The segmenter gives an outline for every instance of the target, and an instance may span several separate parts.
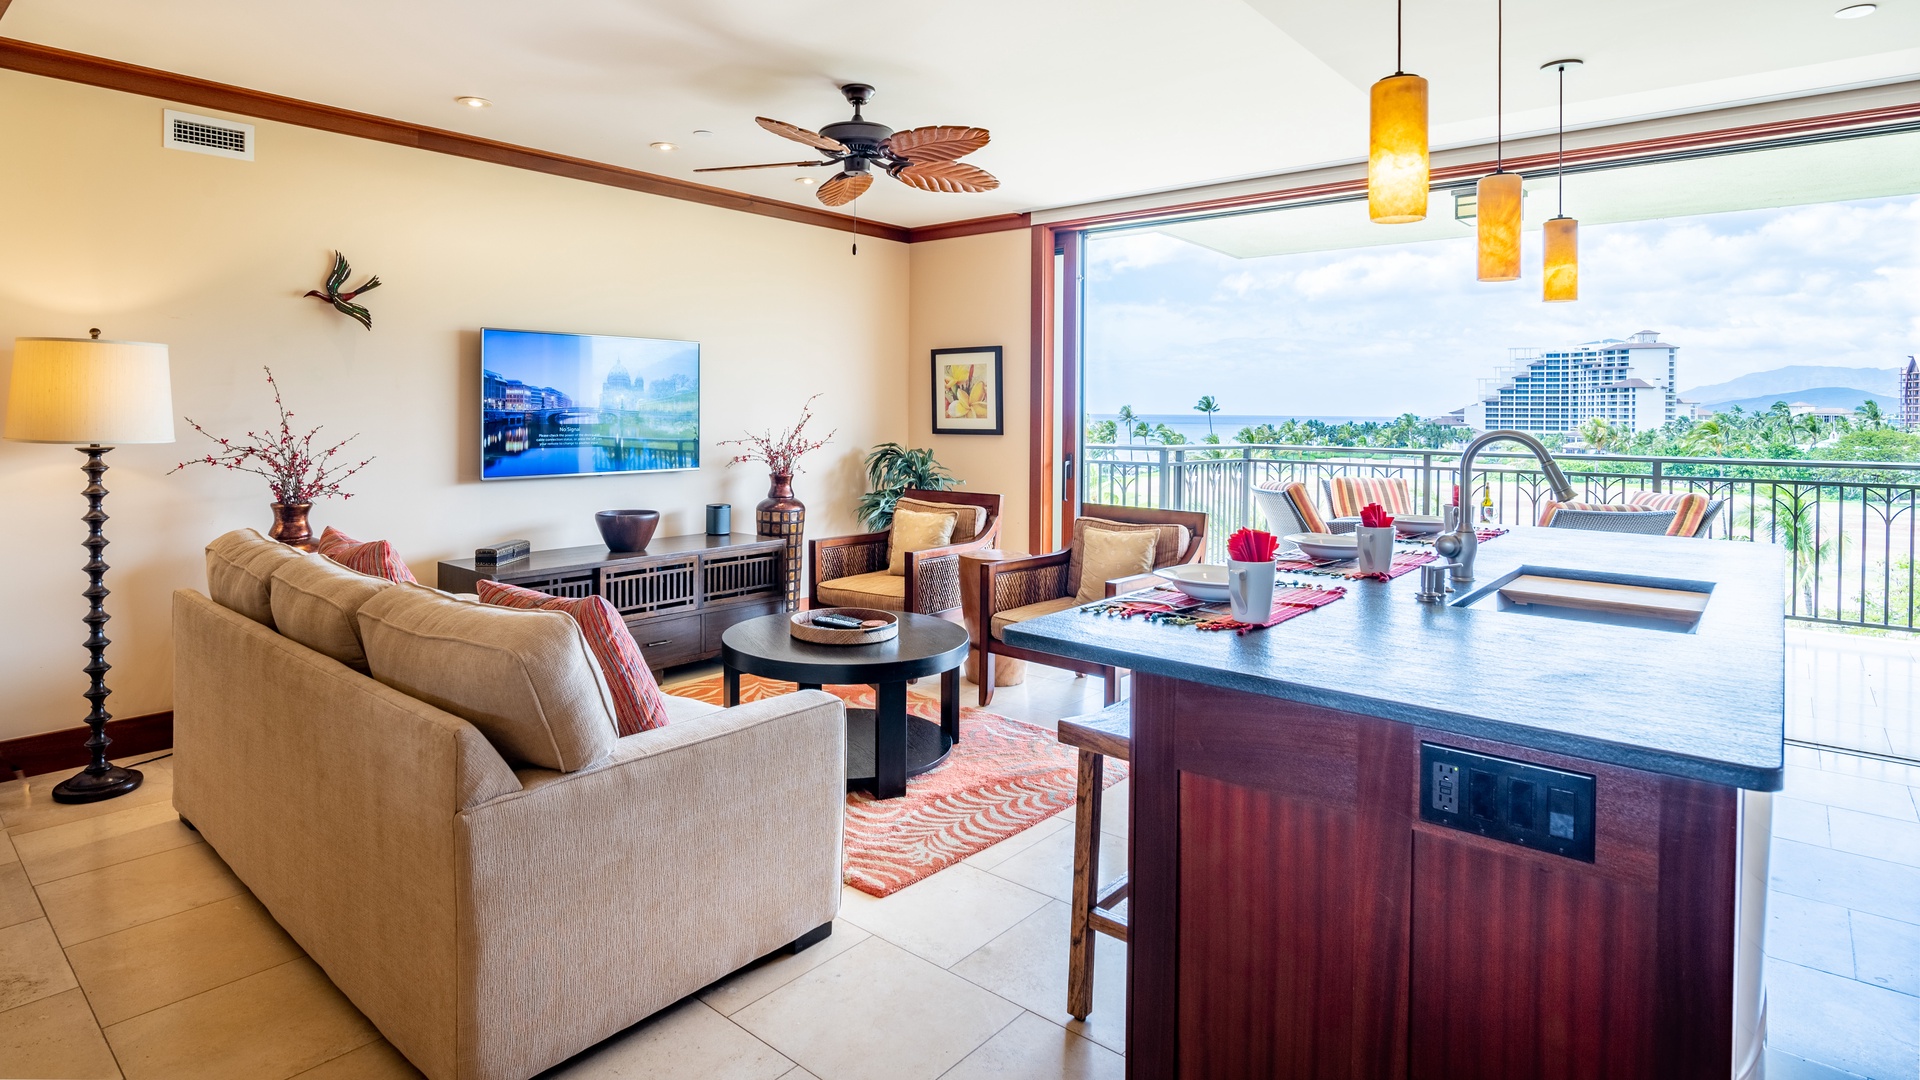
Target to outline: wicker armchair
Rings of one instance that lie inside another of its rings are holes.
[[[994,691],[994,656],[1003,656],[1103,677],[1106,701],[1109,705],[1118,700],[1119,671],[1115,668],[1008,645],[1000,638],[1005,625],[1076,606],[1076,583],[1070,580],[1074,551],[1071,545],[1066,550],[987,564],[980,571],[978,616],[968,627],[973,647],[979,659],[979,705],[989,705]],[[1081,506],[1081,520],[1098,519],[1129,524],[1176,525],[1187,529],[1187,542],[1176,554],[1156,560],[1156,568],[1199,561],[1206,548],[1207,516],[1203,513],[1089,504]],[[1152,573],[1105,582],[1104,595],[1108,596],[1144,587],[1154,582]]]
[[[960,605],[959,556],[966,551],[992,547],[999,537],[1001,495],[960,492],[909,490],[902,494],[902,502],[951,506],[961,513],[952,542],[945,546],[906,553],[904,575],[888,573],[890,531],[814,540],[809,543],[810,599],[812,607],[855,606],[938,616],[958,621]]]

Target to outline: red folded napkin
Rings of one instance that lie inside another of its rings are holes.
[[[1242,528],[1230,536],[1228,543],[1229,560],[1240,562],[1272,561],[1277,550],[1278,540],[1273,534],[1263,531]]]
[[[1386,513],[1378,503],[1371,503],[1363,507],[1361,515],[1361,524],[1366,527],[1375,528],[1383,528],[1392,526],[1394,518]]]

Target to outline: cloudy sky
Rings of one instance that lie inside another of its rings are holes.
[[[1679,348],[1679,381],[1683,390],[1773,368],[1799,364],[1890,368],[1920,349],[1920,196],[1581,227],[1581,300],[1561,305],[1540,302],[1540,233],[1527,233],[1523,279],[1514,283],[1477,283],[1472,238],[1241,260],[1159,233],[1095,238],[1089,242],[1086,393],[1089,412],[1109,414],[1125,403],[1147,413],[1177,413],[1202,394],[1215,394],[1227,415],[1432,415],[1464,406],[1513,346],[1552,347],[1654,329]]]

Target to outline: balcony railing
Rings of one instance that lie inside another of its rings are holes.
[[[1720,501],[1709,528],[1716,539],[1778,543],[1788,550],[1785,606],[1791,619],[1856,627],[1920,631],[1920,607],[1916,606],[1916,552],[1920,550],[1920,464],[1802,460],[1672,458],[1587,454],[1558,458],[1586,502],[1622,502],[1634,491],[1699,492]],[[1458,451],[1269,445],[1179,446],[1087,445],[1081,471],[1084,501],[1203,511],[1209,516],[1209,559],[1224,562],[1226,538],[1236,527],[1259,524],[1251,493],[1255,485],[1302,481],[1324,507],[1324,479],[1342,474],[1405,479],[1422,513],[1437,514],[1456,484]],[[1494,522],[1533,524],[1551,491],[1530,455],[1489,451],[1478,458],[1472,504],[1480,508],[1483,493],[1491,496]]]

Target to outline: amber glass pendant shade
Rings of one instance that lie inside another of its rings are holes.
[[[1375,223],[1409,223],[1425,219],[1427,211],[1430,176],[1428,135],[1429,113],[1427,80],[1416,75],[1396,74],[1373,83],[1371,97],[1368,193],[1370,218]]]
[[[1545,260],[1543,286],[1543,299],[1549,302],[1572,301],[1578,299],[1578,223],[1574,218],[1558,216],[1544,223],[1544,240]]]
[[[1497,172],[1481,179],[1477,185],[1477,232],[1478,280],[1491,282],[1517,280],[1521,275],[1520,244],[1522,221],[1522,179],[1515,173]]]

